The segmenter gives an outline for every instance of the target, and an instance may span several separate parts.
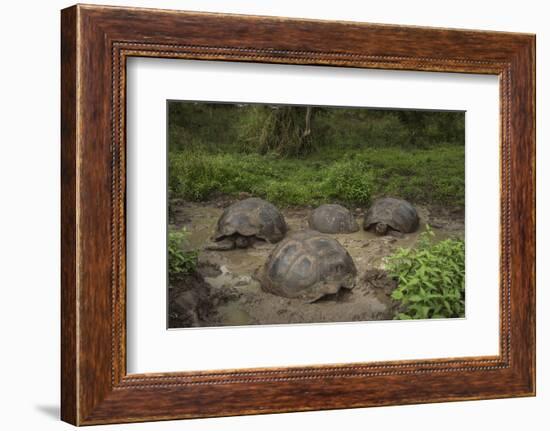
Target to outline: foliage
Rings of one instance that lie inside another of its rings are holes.
[[[452,112],[412,110],[401,110],[395,112],[400,121],[410,132],[408,142],[410,146],[421,147],[429,146],[431,143],[439,141],[448,142],[464,142],[464,113],[460,112]]]
[[[199,149],[205,151],[215,151],[222,145],[225,149],[231,144],[237,142],[240,128],[239,124],[243,115],[242,111],[235,109],[234,105],[224,104],[177,102],[168,102],[168,130],[169,146],[171,151],[190,151]]]
[[[280,156],[293,156],[309,154],[312,150],[312,141],[306,118],[311,117],[311,108],[283,106],[269,106],[255,105],[245,110],[240,125],[239,139],[245,149],[256,151],[261,154],[274,153]]]
[[[185,250],[187,232],[184,228],[180,230],[169,230],[168,235],[168,265],[169,277],[171,280],[193,273],[196,269],[198,258],[198,250]]]
[[[401,302],[401,310],[396,314],[396,319],[418,319],[463,317],[465,310],[465,254],[464,241],[457,239],[447,239],[437,243],[433,242],[433,232],[429,229],[422,234],[416,248],[406,249],[402,248],[387,258],[387,271],[398,280],[398,286],[392,293],[392,298]]]
[[[459,207],[464,207],[465,167],[465,161],[464,147],[454,146],[441,146],[428,149],[408,150],[397,148],[382,148],[365,153],[363,158],[369,164],[374,175],[374,194],[378,196],[383,195],[397,196],[415,203],[435,204]]]
[[[200,146],[203,150],[267,154],[271,152],[284,157],[300,157],[325,148],[348,149],[393,147],[408,148],[431,148],[443,145],[464,146],[464,112],[455,112],[314,107],[310,110],[310,127],[306,124],[307,108],[302,106],[275,106],[267,105],[179,102],[173,101],[168,104],[169,124],[169,142],[171,150],[187,150]]]
[[[342,108],[333,110],[325,109],[315,117],[315,141],[320,140],[321,146],[325,147],[329,146],[344,149],[394,147],[404,147],[408,146],[411,131],[400,121],[396,113],[392,111],[363,110]]]
[[[442,146],[436,148],[413,151],[408,151],[397,148],[380,148],[375,151],[353,150],[344,151],[337,148],[328,148],[320,150],[306,158],[281,158],[271,154],[214,153],[203,151],[175,151],[169,154],[169,188],[171,197],[195,201],[203,201],[214,197],[218,194],[236,195],[240,192],[246,192],[267,199],[279,206],[314,205],[335,201],[350,205],[365,206],[374,197],[387,195],[396,196],[418,203],[460,206],[464,205],[464,148],[456,146]]]
[[[237,195],[242,191],[267,199],[280,206],[313,205],[335,201],[347,205],[365,206],[372,198],[389,195],[407,199],[415,203],[460,206],[464,206],[464,112],[401,111],[366,109],[313,107],[307,122],[307,108],[296,106],[277,107],[266,105],[170,102],[168,106],[169,124],[169,185],[170,197],[202,202],[221,194]]]
[[[367,205],[370,203],[373,187],[371,174],[368,165],[355,161],[338,161],[329,168],[325,183],[329,191],[330,196],[348,203],[356,205]]]

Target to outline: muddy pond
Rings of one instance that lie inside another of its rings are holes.
[[[392,320],[397,304],[389,297],[396,284],[384,271],[384,258],[401,247],[413,247],[428,223],[438,239],[464,237],[464,216],[463,211],[415,205],[420,219],[420,228],[414,233],[405,234],[398,238],[391,236],[379,236],[361,229],[355,233],[330,235],[341,243],[353,258],[358,274],[354,289],[342,289],[336,294],[326,296],[312,303],[297,299],[288,299],[262,291],[256,275],[275,246],[266,242],[257,242],[250,248],[221,251],[206,250],[205,246],[210,240],[223,209],[236,200],[221,198],[211,201],[198,203],[175,200],[170,203],[170,224],[179,229],[184,228],[188,231],[186,248],[199,251],[196,272],[170,284],[168,294],[169,328],[194,327],[235,326],[262,324],[282,324]],[[281,209],[289,229],[289,233],[307,228],[307,220],[311,207]],[[364,214],[364,210],[357,208],[352,211],[361,227]]]

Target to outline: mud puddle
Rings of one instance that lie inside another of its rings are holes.
[[[254,275],[263,265],[275,245],[260,242],[247,249],[238,249],[226,251],[214,251],[204,250],[204,246],[210,239],[215,229],[217,221],[228,202],[197,203],[179,202],[172,205],[172,224],[179,228],[185,227],[189,231],[187,248],[200,250],[197,272],[204,282],[201,286],[201,302],[205,302],[204,285],[209,288],[208,297],[208,311],[186,324],[182,324],[175,320],[171,327],[193,326],[214,326],[262,324],[277,324],[383,320],[393,318],[395,303],[389,298],[394,285],[384,277],[384,258],[401,247],[412,247],[429,223],[437,240],[464,236],[464,215],[442,208],[431,208],[417,206],[421,227],[417,232],[397,238],[390,236],[381,237],[361,229],[356,233],[331,235],[343,245],[354,259],[358,272],[356,287],[312,303],[280,297],[264,292]],[[310,208],[291,208],[282,210],[289,227],[289,233],[306,228]],[[363,212],[358,209],[354,213],[360,226],[362,226]],[[181,290],[182,286],[174,285],[170,289]]]

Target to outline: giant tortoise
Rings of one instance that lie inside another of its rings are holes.
[[[207,245],[207,249],[214,250],[229,250],[235,248],[245,248],[251,245],[255,240],[261,240],[273,243],[279,242],[285,235],[287,231],[287,226],[284,217],[281,213],[275,206],[268,202],[259,198],[249,198],[237,202],[231,205],[224,210],[218,221],[216,231],[213,238],[215,241]]]
[[[375,201],[365,215],[363,227],[366,230],[373,230],[379,235],[384,235],[393,231],[404,233],[414,232],[418,228],[419,222],[419,218],[416,209],[408,202],[404,200],[395,198],[382,198]]]
[[[263,290],[276,295],[288,298],[298,298],[310,302],[314,301],[328,294],[335,294],[342,288],[353,289],[357,272],[354,261],[347,251],[337,240],[326,235],[312,230],[304,230],[295,233],[286,238],[272,251],[259,275],[260,282]]]
[[[338,233],[352,233],[360,229],[352,213],[346,208],[337,204],[324,204],[315,209],[310,215],[308,221],[309,227],[320,232],[333,234]]]

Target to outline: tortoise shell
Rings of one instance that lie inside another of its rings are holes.
[[[383,198],[375,201],[365,215],[363,228],[367,230],[379,223],[384,223],[394,230],[404,233],[414,232],[418,228],[419,222],[419,218],[416,209],[408,202],[404,200],[395,198]]]
[[[329,233],[333,234],[338,233],[349,233],[356,232],[359,228],[354,216],[347,208],[337,204],[327,204],[317,207],[310,215],[308,221],[310,228],[323,233]]]
[[[268,202],[259,198],[250,198],[236,202],[224,210],[218,221],[214,238],[217,242],[229,236],[239,235],[248,237],[253,236],[271,243],[275,243],[281,240],[285,235],[287,231],[287,226],[283,215],[275,206]]]
[[[265,264],[260,279],[263,290],[276,295],[288,298],[297,298],[312,302],[328,294],[336,293],[342,288],[352,289],[354,287],[357,270],[353,259],[342,245],[335,239],[321,233],[310,230],[296,232],[288,237],[273,250]]]

